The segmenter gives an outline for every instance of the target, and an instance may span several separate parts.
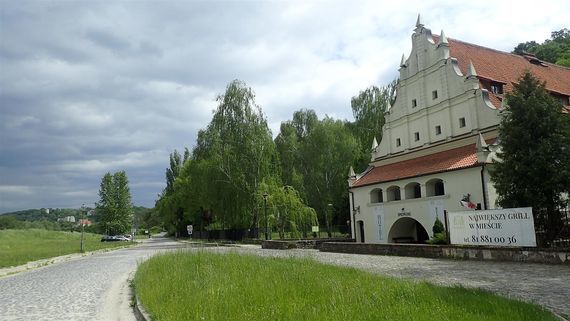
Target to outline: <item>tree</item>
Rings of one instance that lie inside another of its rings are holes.
[[[320,122],[314,110],[302,109],[293,113],[293,119],[282,123],[280,128],[280,132],[276,138],[275,143],[281,166],[281,177],[284,185],[294,187],[300,194],[303,199],[306,199],[306,193],[303,175],[306,162],[301,149],[305,143],[315,127]]]
[[[192,164],[202,170],[196,171],[189,169],[188,173],[192,173],[191,184],[198,184],[202,190],[202,198],[195,201],[194,207],[198,206],[210,213],[214,213],[223,228],[227,226],[231,228],[253,228],[257,227],[259,215],[256,192],[261,181],[276,171],[277,156],[272,136],[260,107],[255,102],[255,93],[246,84],[238,80],[234,80],[228,85],[224,94],[217,97],[218,106],[208,127],[198,133],[197,143],[192,155]]]
[[[380,87],[372,86],[362,91],[356,96],[352,97],[351,104],[353,115],[355,120],[351,127],[361,147],[361,152],[356,167],[357,171],[363,171],[367,166],[370,160],[370,148],[375,137],[379,143],[382,138],[382,128],[385,122],[385,114],[390,104],[394,103],[395,97],[396,79],[386,86]]]
[[[180,233],[185,231],[184,216],[184,210],[177,200],[177,193],[178,191],[175,186],[175,183],[181,172],[184,164],[189,158],[190,154],[186,147],[183,158],[180,153],[176,150],[170,154],[170,167],[166,169],[165,178],[166,176],[166,187],[159,196],[155,206],[163,220],[164,225],[170,233],[178,236]]]
[[[101,226],[106,234],[113,235],[124,233],[129,230],[133,221],[132,213],[133,213],[131,201],[131,197],[127,175],[124,171],[120,171],[113,174],[109,172],[104,175],[101,181],[99,193],[100,200],[97,204],[97,212],[99,216]]]
[[[354,163],[359,154],[359,146],[354,136],[345,122],[327,117],[317,123],[304,142],[301,148],[302,161],[301,165],[308,204],[320,214],[321,222],[325,223],[329,237],[332,236],[332,228],[334,213],[331,213],[330,203],[338,212],[337,218],[343,215],[341,221],[347,220],[344,216],[348,211],[348,195],[346,187],[346,178],[350,165]]]
[[[508,107],[502,118],[499,128],[501,150],[498,154],[500,159],[491,170],[492,180],[498,193],[498,205],[506,208],[515,207],[532,207],[537,230],[544,232],[541,240],[547,244],[557,237],[562,225],[561,218],[561,210],[566,204],[567,200],[563,199],[562,194],[568,192],[569,184],[570,152],[568,146],[570,146],[568,121],[562,113],[562,106],[545,90],[545,84],[536,79],[528,70],[519,79],[512,92],[505,95]]]
[[[524,42],[526,43],[520,43],[515,47],[513,52],[520,55],[527,54],[532,54],[541,60],[568,67],[570,67],[570,31],[566,28],[551,32],[551,38],[546,40],[541,44],[534,41]]]
[[[278,232],[281,239],[285,238],[285,230],[289,231],[291,238],[307,237],[307,232],[311,230],[311,226],[318,225],[317,215],[314,209],[306,205],[301,198],[298,192],[291,186],[282,186],[277,178],[269,178],[260,184],[256,196],[261,207],[265,205],[263,197],[264,193],[267,193],[267,212],[269,226],[277,227]],[[265,221],[260,225],[265,226]]]

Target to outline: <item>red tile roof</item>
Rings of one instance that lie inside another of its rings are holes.
[[[376,167],[371,170],[355,182],[352,187],[358,187],[378,183],[412,177],[428,174],[448,171],[471,167],[477,165],[476,148],[474,144],[469,145],[441,152],[404,161]]]
[[[448,38],[450,49],[450,56],[457,59],[461,70],[466,75],[470,61],[472,61],[479,78],[484,78],[504,83],[506,92],[512,91],[512,82],[516,83],[521,74],[527,69],[537,77],[546,82],[546,88],[551,91],[566,95],[570,95],[570,68],[564,67],[547,62],[543,62],[536,64],[530,62],[531,58],[500,51],[453,39]],[[437,41],[438,37],[434,36],[434,40]]]

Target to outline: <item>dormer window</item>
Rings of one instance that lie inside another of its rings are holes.
[[[396,140],[396,147],[400,147],[401,145],[401,140],[402,139],[398,138]]]
[[[419,141],[420,139],[420,134],[419,132],[415,132],[414,135],[414,139],[415,141]]]
[[[499,83],[492,83],[490,89],[491,87],[491,92],[495,94],[503,94],[503,84]]]
[[[460,117],[462,118],[459,118],[459,127],[462,128],[466,126],[466,121],[464,117]]]
[[[434,100],[438,98],[438,94],[437,90],[433,90],[435,91],[432,91],[432,99]]]
[[[418,100],[414,99],[412,101],[412,108],[418,107],[417,106],[417,101]]]

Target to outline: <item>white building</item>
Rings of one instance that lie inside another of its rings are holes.
[[[386,123],[382,130],[382,139],[380,144],[373,142],[370,167],[357,176],[351,168],[348,181],[349,185],[352,227],[357,242],[380,243],[403,242],[423,242],[432,236],[432,228],[437,217],[443,221],[443,211],[465,210],[460,201],[469,195],[473,205],[482,209],[494,209],[497,196],[489,177],[488,167],[498,146],[496,142],[503,93],[512,90],[512,85],[526,69],[547,83],[546,87],[570,112],[570,69],[541,61],[532,56],[520,56],[487,48],[446,37],[443,30],[439,36],[433,36],[418,18],[412,37],[412,49],[408,58],[402,57],[396,102],[386,113]]]

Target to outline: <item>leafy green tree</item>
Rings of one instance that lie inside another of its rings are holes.
[[[176,180],[179,176],[185,162],[190,158],[190,154],[187,148],[185,148],[184,157],[176,150],[170,154],[170,167],[166,169],[165,178],[166,176],[166,187],[159,196],[159,199],[154,206],[162,218],[163,224],[171,234],[178,235],[186,230],[184,219],[184,212],[183,207],[178,203],[179,196],[176,192],[180,192],[175,187]]]
[[[570,31],[566,28],[551,32],[551,38],[546,40],[541,44],[540,44],[535,41],[532,41],[521,43],[515,47],[513,53],[521,55],[527,53],[533,54],[538,58],[545,61],[568,67],[570,67]]]
[[[304,158],[301,152],[301,146],[306,143],[307,138],[319,121],[317,115],[313,110],[302,109],[294,112],[292,120],[281,123],[280,131],[275,140],[276,147],[279,157],[281,168],[281,178],[284,185],[288,186],[292,186],[300,193],[301,197],[306,198],[305,188],[303,178]]]
[[[202,170],[199,172],[190,170],[192,179],[203,189],[202,198],[198,201],[203,210],[215,214],[215,219],[219,220],[223,227],[238,228],[257,227],[259,215],[257,200],[255,194],[261,181],[272,174],[276,169],[277,157],[272,136],[260,107],[255,102],[255,93],[246,84],[238,80],[234,80],[227,87],[225,93],[217,98],[218,106],[209,125],[206,129],[199,132],[197,142],[192,156],[194,165]]]
[[[304,183],[307,195],[308,204],[319,213],[321,222],[325,223],[329,237],[332,236],[332,226],[334,214],[328,204],[332,204],[339,214],[346,215],[348,211],[348,199],[346,185],[346,177],[350,165],[354,163],[359,154],[359,145],[354,136],[347,126],[345,122],[327,117],[318,123],[308,136],[301,149]],[[347,219],[343,216],[341,221]]]
[[[506,208],[517,207],[532,207],[537,230],[543,232],[542,241],[547,244],[557,237],[562,227],[561,210],[567,203],[562,194],[569,191],[570,139],[567,116],[561,113],[562,105],[546,91],[545,85],[527,71],[520,78],[511,93],[506,93],[508,107],[502,118],[499,129],[499,135],[501,142],[501,150],[498,154],[501,160],[495,164],[491,171],[493,182],[498,193],[498,205]]]
[[[100,225],[106,234],[114,235],[128,232],[133,221],[131,197],[127,175],[124,171],[120,171],[113,174],[109,172],[104,175],[101,181],[99,193],[100,200],[97,204],[97,212],[99,217]]]
[[[395,99],[396,79],[386,86],[380,87],[372,86],[362,91],[356,96],[352,97],[351,102],[351,107],[355,121],[350,125],[361,147],[361,152],[356,167],[357,171],[363,171],[368,165],[370,158],[371,147],[374,137],[379,142],[382,138],[382,128],[385,122],[385,114],[389,105],[393,103]]]
[[[265,226],[265,219],[267,219],[269,227],[276,227],[279,233],[280,238],[284,239],[286,235],[285,231],[289,231],[290,237],[295,238],[307,237],[307,234],[313,225],[318,225],[317,215],[314,209],[305,204],[297,191],[291,186],[282,186],[278,180],[274,178],[270,178],[260,183],[256,196],[260,205],[260,212],[264,214],[264,200],[263,195],[267,192],[267,218],[262,217],[262,221],[261,226]]]

